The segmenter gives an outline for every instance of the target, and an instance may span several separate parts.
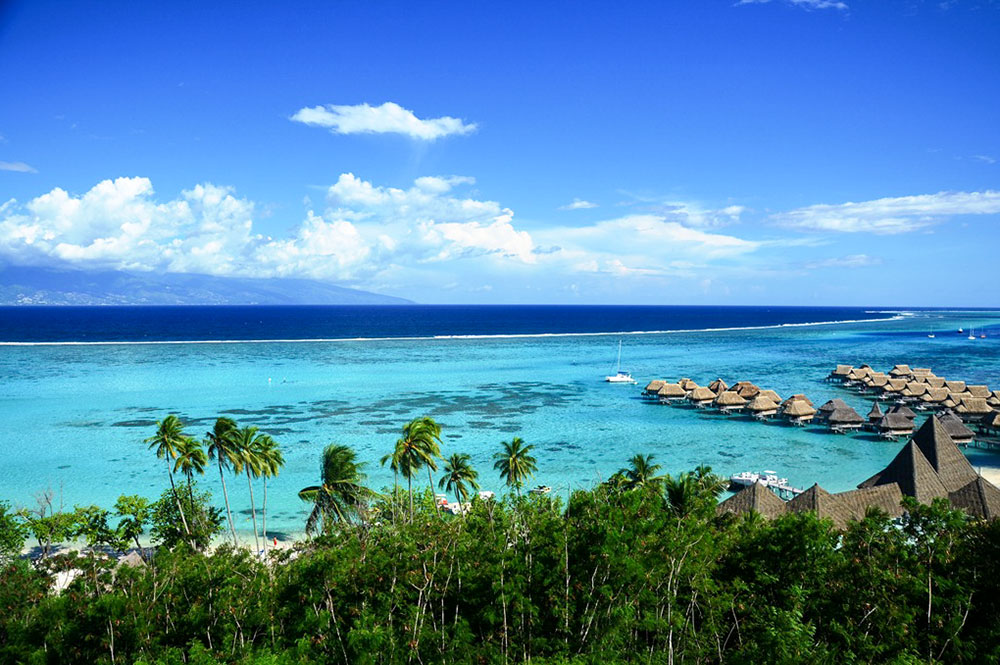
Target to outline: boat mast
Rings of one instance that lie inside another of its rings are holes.
[[[619,343],[618,356],[617,363],[617,367],[616,372],[620,374],[621,371],[620,368],[621,351],[622,347],[622,341],[620,338]]]

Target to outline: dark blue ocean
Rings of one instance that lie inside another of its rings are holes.
[[[0,342],[57,342],[355,339],[359,338],[403,338],[449,336],[566,334],[695,330],[756,327],[819,322],[868,320],[892,316],[860,308],[828,307],[647,306],[404,306],[185,306],[59,307],[0,307]]]

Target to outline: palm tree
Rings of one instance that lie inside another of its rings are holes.
[[[226,509],[234,545],[238,544],[228,496],[224,473],[224,468],[229,468],[235,466],[238,454],[234,441],[234,434],[238,427],[234,420],[226,417],[219,417],[216,422],[212,431],[206,433],[206,445],[209,458],[217,461],[222,485]]]
[[[697,467],[694,472],[695,479],[701,488],[706,492],[717,498],[719,494],[725,490],[727,486],[726,479],[713,472],[711,466],[702,464]]]
[[[150,450],[155,449],[157,458],[166,459],[171,488],[176,502],[185,532],[190,537],[190,531],[176,488],[173,477],[173,469],[170,462],[178,456],[178,447],[186,437],[183,432],[184,425],[177,416],[172,414],[157,423],[157,431],[155,435],[145,440]]]
[[[397,442],[393,453],[382,458],[382,463],[391,460],[394,471],[398,471],[407,479],[411,521],[413,517],[412,475],[423,466],[427,466],[430,484],[433,489],[431,471],[437,471],[436,458],[440,457],[440,426],[432,418],[424,417],[412,421],[403,427],[403,435]]]
[[[383,467],[388,462],[394,476],[394,481],[392,499],[393,523],[396,524],[397,514],[398,478],[401,472],[409,480],[412,474],[412,470],[408,467],[408,462],[405,456],[405,448],[401,444],[402,440],[398,440],[393,452],[384,456],[380,459],[380,463]]]
[[[188,486],[190,505],[194,507],[193,487],[193,473],[204,474],[208,459],[200,441],[190,436],[185,436],[176,447],[177,454],[173,469],[173,473],[182,472],[188,480]]]
[[[505,481],[508,486],[515,488],[518,495],[525,480],[530,477],[537,471],[536,460],[530,453],[535,446],[525,444],[520,437],[514,437],[510,443],[502,442],[502,451],[495,454],[494,469],[500,470],[500,475]]]
[[[700,487],[697,479],[688,472],[685,472],[676,477],[668,475],[664,480],[667,500],[671,508],[677,515],[682,517],[691,513],[695,508],[698,498]]]
[[[252,519],[255,541],[255,552],[260,550],[258,535],[252,480],[261,475],[261,463],[257,452],[259,447],[258,440],[261,435],[257,427],[247,426],[234,431],[234,443],[237,453],[237,458],[234,464],[234,471],[238,473],[245,472],[247,477],[250,498]]]
[[[319,485],[306,487],[299,491],[298,495],[301,500],[314,504],[306,523],[306,532],[309,536],[315,531],[317,523],[321,524],[322,533],[329,533],[336,522],[348,524],[353,517],[357,517],[366,500],[375,494],[363,485],[365,476],[362,470],[364,464],[357,461],[355,452],[349,447],[331,443],[324,449],[321,462],[321,481]]]
[[[267,434],[259,436],[257,441],[258,445],[257,453],[260,463],[261,475],[263,480],[262,529],[264,544],[264,549],[266,552],[268,539],[266,526],[267,478],[277,476],[281,468],[285,463],[283,454],[277,443]]]
[[[454,490],[457,500],[460,506],[468,501],[468,491],[466,484],[472,489],[478,491],[479,487],[477,480],[478,472],[471,467],[469,455],[456,453],[449,458],[444,468],[445,474],[439,481],[439,488],[448,491]]]
[[[620,473],[624,476],[626,483],[629,488],[635,488],[660,485],[664,477],[655,475],[662,468],[661,465],[653,463],[654,456],[650,455],[635,454],[630,460],[628,468],[622,469]]]

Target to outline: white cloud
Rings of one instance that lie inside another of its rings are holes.
[[[590,209],[597,208],[598,204],[585,200],[574,197],[573,202],[559,207],[559,210],[571,210]]]
[[[420,119],[412,112],[393,102],[386,102],[379,106],[372,106],[366,103],[357,105],[328,105],[302,108],[292,116],[291,120],[312,126],[328,128],[332,133],[339,134],[389,133],[402,134],[418,140],[430,141],[450,135],[464,135],[475,131],[478,126],[474,123],[466,123],[461,119],[448,116],[436,118]]]
[[[803,266],[807,269],[828,268],[857,268],[881,265],[882,261],[880,258],[871,256],[864,254],[857,254],[841,257],[835,257],[808,263]]]
[[[997,162],[997,159],[991,156],[985,155],[973,155],[972,159],[988,164],[993,164]]]
[[[835,0],[783,0],[785,3],[807,9],[834,9],[844,11],[850,9],[846,3]],[[735,4],[740,5],[766,4],[772,0],[740,0]]]
[[[7,171],[27,173],[37,173],[37,170],[33,167],[23,162],[12,162],[0,161],[0,170]]]
[[[895,234],[913,231],[941,221],[951,216],[1000,213],[1000,191],[986,190],[981,192],[943,192],[932,194],[878,199],[870,201],[812,205],[772,216],[774,221],[786,226],[812,230],[854,233]]]

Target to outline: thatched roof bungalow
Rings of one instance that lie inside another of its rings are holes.
[[[969,421],[978,420],[992,411],[985,398],[963,396],[958,404],[955,408],[956,413],[964,420]]]
[[[851,406],[845,406],[834,410],[827,416],[826,420],[832,430],[836,432],[858,429],[864,425],[865,421]]]
[[[691,379],[686,377],[681,379],[678,383],[685,392],[689,392],[699,387],[697,383]]]
[[[949,410],[942,413],[938,416],[939,421],[953,441],[958,445],[967,445],[973,441],[975,434],[963,421],[962,419],[953,412]]]
[[[665,383],[657,392],[658,397],[661,402],[667,402],[681,400],[686,396],[686,392],[678,383]]]
[[[826,402],[817,409],[817,418],[825,421],[832,412],[839,408],[850,408],[848,404],[839,398],[835,398]]]
[[[877,401],[873,403],[871,410],[867,413],[867,418],[870,424],[876,424],[885,415],[880,406],[880,403]]]
[[[838,529],[844,529],[850,522],[863,520],[869,508],[877,508],[887,513],[892,517],[899,517],[902,513],[901,503],[903,495],[898,486],[894,484],[865,489],[859,489],[841,493],[831,494],[816,483],[809,489],[795,497],[786,504],[786,511],[798,513],[813,512],[821,519],[830,519]]]
[[[896,414],[900,415],[912,421],[916,418],[915,412],[908,407],[904,405],[896,405],[889,410],[889,413]]]
[[[902,414],[894,412],[890,412],[878,421],[877,427],[881,435],[886,438],[894,439],[900,437],[912,435],[914,430],[914,422]]]
[[[994,390],[987,399],[987,403],[991,406],[995,408],[1000,408],[1000,390]]]
[[[906,379],[890,379],[885,385],[881,387],[883,394],[888,395],[894,395],[899,393],[906,387],[907,383]]]
[[[949,493],[949,500],[953,508],[961,509],[973,517],[984,520],[992,520],[1000,517],[1000,489],[980,476],[958,490]]]
[[[837,365],[835,369],[828,375],[828,379],[834,379],[843,380],[847,378],[847,377],[854,368],[850,365]]]
[[[649,382],[643,391],[643,395],[650,397],[655,397],[660,389],[662,388],[666,381],[657,379]]]
[[[909,382],[899,393],[900,397],[907,400],[914,401],[918,399],[927,392],[928,387],[927,384],[915,382]]]
[[[984,385],[967,385],[966,390],[971,396],[984,399],[989,398],[991,394],[988,386]]]
[[[911,368],[911,376],[915,378],[925,377],[930,376],[935,376],[930,368]]]
[[[687,394],[687,399],[696,406],[703,407],[710,405],[714,400],[718,396],[707,387],[698,387]]]
[[[741,411],[748,401],[732,389],[724,392],[717,396],[714,403],[721,411],[726,412]]]
[[[797,424],[804,424],[812,420],[816,414],[816,410],[807,400],[797,399],[793,399],[785,403],[782,407],[782,414],[791,422]]]
[[[945,383],[945,379],[941,377],[931,376],[921,377],[920,381],[926,384],[929,388],[933,389],[938,388],[943,388]]]
[[[959,381],[945,380],[945,387],[952,393],[963,393],[966,389],[966,381]]]
[[[708,388],[713,391],[717,395],[722,393],[729,389],[729,387],[723,379],[717,377],[717,379],[708,384]]]
[[[795,394],[785,399],[782,403],[782,408],[794,401],[802,401],[806,402],[810,406],[814,406],[813,402],[804,394]]]
[[[755,418],[762,419],[776,415],[779,407],[779,403],[761,394],[748,403],[746,408]]]
[[[777,404],[781,404],[782,400],[776,391],[770,389],[766,389],[760,391],[756,397],[765,397],[771,400]]]
[[[754,512],[768,519],[773,519],[786,513],[786,503],[766,486],[758,481],[718,504],[716,511],[719,515],[730,513],[739,515]]]
[[[909,377],[912,375],[912,371],[908,365],[904,364],[897,364],[889,371],[889,375],[893,377]]]
[[[946,388],[930,388],[920,399],[922,403],[929,406],[938,406],[944,403],[948,399],[949,394]]]
[[[751,382],[747,381],[739,381],[729,389],[736,392],[745,399],[750,400],[757,396],[760,392],[760,388]]]

